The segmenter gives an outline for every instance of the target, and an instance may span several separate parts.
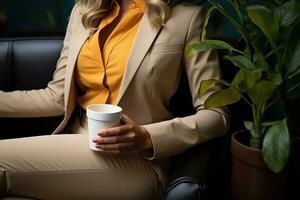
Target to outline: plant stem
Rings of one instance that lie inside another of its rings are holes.
[[[269,104],[266,105],[264,110],[268,110],[270,106],[271,107],[278,99],[276,96],[276,98],[272,100]]]
[[[277,47],[277,49],[275,50],[276,49],[274,49],[268,53],[265,57],[266,58],[267,58],[273,54],[276,52],[274,51],[279,50],[286,48],[286,45],[284,44]]]
[[[241,96],[242,99],[251,107],[252,107],[251,101],[250,103],[249,101],[242,93],[238,88],[231,84],[227,82],[223,82],[222,84],[226,86],[231,87],[237,91]]]
[[[227,0],[230,2],[234,9],[241,23],[242,24],[240,24],[243,29],[247,30],[247,26],[245,22],[245,17],[244,17],[241,9],[241,5],[239,1],[240,0]],[[250,36],[248,32],[249,31],[245,31],[245,37],[246,37],[248,41],[245,41],[247,46],[250,50],[251,51],[252,49]],[[251,54],[252,56],[252,52],[250,52]],[[247,4],[244,5],[247,6]]]
[[[261,149],[262,144],[262,140],[261,123],[261,114],[259,110],[256,105],[253,105],[252,108],[253,115],[254,127],[253,133],[251,133],[250,146],[255,149]]]
[[[248,39],[249,37],[247,35],[247,31],[245,31],[243,27],[242,27],[240,23],[237,22],[234,18],[227,14],[227,13],[222,6],[218,4],[215,0],[208,0],[210,4],[214,6],[219,12],[223,14],[223,15],[237,30],[241,35],[241,36],[244,40],[247,46],[250,47],[251,47],[249,43],[249,39]]]
[[[229,86],[233,88],[238,92],[239,92],[243,100],[251,107],[252,107],[252,105],[250,101],[244,96],[240,90],[231,84]]]
[[[239,2],[236,0],[228,0],[231,5],[232,5],[234,9],[237,14],[237,16],[238,16],[241,23],[244,24],[244,19],[241,11]]]
[[[251,107],[252,105],[246,97],[242,94],[241,95],[241,96],[246,103]]]
[[[246,57],[248,56],[243,52],[239,50],[235,49],[233,49],[231,50],[241,54],[242,55]]]

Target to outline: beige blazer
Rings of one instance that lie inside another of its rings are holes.
[[[198,89],[202,80],[220,77],[220,71],[216,54],[210,51],[203,53],[195,53],[192,57],[185,59],[183,55],[185,46],[190,42],[199,41],[200,31],[203,18],[203,11],[202,7],[178,5],[172,9],[170,17],[164,26],[159,29],[152,28],[147,16],[143,17],[134,43],[132,47],[118,97],[117,104],[123,108],[125,113],[138,123],[145,126],[151,136],[153,144],[153,151],[143,152],[145,157],[150,160],[167,157],[184,151],[192,146],[222,135],[226,132],[228,122],[224,108],[209,110],[203,108],[204,99],[197,96]],[[64,41],[64,45],[53,76],[52,80],[45,89],[26,91],[17,91],[6,93],[0,91],[0,117],[35,117],[64,115],[64,119],[54,132],[54,134],[60,133],[65,127],[76,105],[76,94],[77,90],[74,78],[74,68],[78,54],[83,44],[89,36],[89,32],[81,24],[82,8],[76,4],[72,11]],[[176,91],[183,69],[187,74],[190,88],[193,98],[193,104],[197,111],[194,115],[181,118],[174,118],[169,110],[169,100]]]

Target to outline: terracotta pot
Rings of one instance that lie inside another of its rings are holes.
[[[232,163],[232,181],[231,185],[232,189],[232,195],[235,200],[266,200],[270,199],[275,200],[284,199],[287,183],[287,174],[285,169],[280,173],[274,173],[268,169],[263,160],[261,151],[250,148],[247,144],[249,144],[250,134],[246,131],[240,131],[233,134],[231,140],[231,152],[233,156]]]

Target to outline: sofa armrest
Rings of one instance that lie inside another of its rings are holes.
[[[207,185],[206,184],[201,182],[203,180],[190,177],[185,177],[185,176],[176,179],[170,183],[164,192],[162,200],[186,200],[184,199],[192,200],[196,200],[205,199]]]

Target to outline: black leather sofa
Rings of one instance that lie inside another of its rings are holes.
[[[174,168],[167,187],[164,194],[163,199],[168,200],[187,200],[220,199],[230,199],[229,189],[230,167],[230,163],[229,142],[230,134],[221,138],[215,139],[190,149],[183,153],[173,157],[172,160]],[[62,46],[63,37],[30,37],[26,38],[0,38],[0,90],[6,91],[19,90],[26,90],[42,88],[46,86],[48,81],[51,80],[53,71]],[[50,134],[62,119],[62,116],[58,117],[38,118],[0,118],[0,139],[33,136]],[[194,112],[191,102],[191,98],[188,87],[186,76],[183,75],[179,89],[172,99],[172,104],[171,108],[175,116],[183,116]]]

